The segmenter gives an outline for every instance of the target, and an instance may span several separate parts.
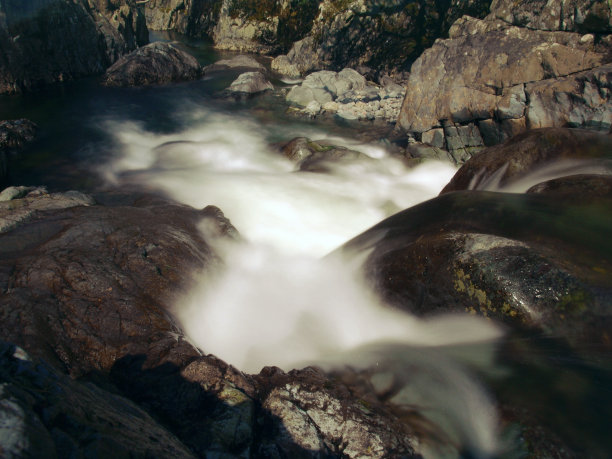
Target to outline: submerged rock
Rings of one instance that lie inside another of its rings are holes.
[[[202,68],[194,57],[178,48],[172,43],[156,42],[138,49],[129,55],[123,57],[108,69],[104,77],[103,84],[110,86],[138,86],[158,84],[165,84],[176,82],[194,80],[200,78],[202,74]]]

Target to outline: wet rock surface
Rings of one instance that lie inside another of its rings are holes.
[[[144,17],[138,9],[124,1],[80,0],[75,2],[64,0],[39,0],[26,2],[3,1],[4,14],[0,23],[0,47],[3,51],[0,55],[0,93],[15,93],[35,89],[47,84],[101,73],[121,56],[148,42],[148,33]],[[30,56],[39,56],[34,61]]]
[[[493,193],[480,191],[461,191],[493,181],[499,186],[513,186],[539,165],[562,164],[567,157],[610,161],[610,136],[577,130],[550,129],[534,131],[498,147],[491,147],[465,163],[438,198],[396,214],[347,244],[346,249],[373,249],[365,268],[375,286],[393,305],[416,313],[426,315],[455,311],[465,311],[493,318],[517,328],[535,328],[553,336],[562,336],[579,349],[591,347],[596,354],[610,347],[605,328],[610,327],[608,305],[612,293],[609,274],[612,247],[604,236],[612,223],[608,217],[612,204],[609,197],[609,171],[604,175],[574,175],[564,178],[565,168],[554,171],[561,177],[535,186],[524,185],[523,192],[531,188],[530,194]],[[580,221],[580,231],[575,231],[575,221]]]
[[[356,161],[361,161],[371,159],[363,153],[340,146],[337,146],[325,141],[312,141],[308,138],[298,137],[281,146],[280,149],[284,156],[296,162],[298,170],[302,171],[317,172],[326,172],[335,167],[338,163]]]
[[[485,152],[474,156],[462,166],[442,192],[446,192],[471,189],[514,189],[523,192],[530,187],[529,182],[547,180],[547,174],[565,175],[578,173],[581,168],[599,173],[610,170],[612,155],[612,136],[590,131],[574,129],[550,128],[534,130],[521,134],[503,144],[488,148]],[[524,179],[529,176],[533,177],[527,183]],[[549,168],[554,162],[558,165]]]
[[[174,82],[189,81],[199,78],[203,72],[201,67],[195,58],[189,54],[179,49],[171,43],[157,42],[140,48],[130,54],[123,57],[110,67],[104,76],[103,84],[110,86],[137,86],[167,84]]]

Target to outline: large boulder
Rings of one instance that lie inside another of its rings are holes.
[[[535,328],[553,336],[563,336],[578,349],[608,352],[610,345],[606,330],[610,325],[609,304],[612,286],[609,276],[612,250],[607,234],[612,226],[609,186],[611,173],[609,163],[612,152],[610,136],[576,130],[545,129],[530,132],[500,146],[488,148],[465,163],[439,197],[390,217],[347,244],[346,250],[369,250],[365,267],[374,285],[392,304],[418,314],[429,315],[454,311],[466,311],[494,318],[517,328]],[[508,189],[515,192],[531,190],[529,194],[504,193],[469,190],[494,185],[493,190],[500,191],[540,170],[543,165],[564,178],[549,182],[546,174],[535,175],[533,179],[545,182],[533,188],[526,182],[523,189]],[[579,159],[598,166],[603,175],[574,176]],[[579,194],[562,199],[573,191]]]
[[[604,43],[595,43],[592,36],[566,32],[541,31],[507,25],[502,21],[490,18],[484,21],[463,17],[452,26],[449,39],[438,41],[413,64],[406,95],[398,120],[399,126],[420,141],[448,150],[460,163],[485,146],[497,144],[528,128],[561,126],[580,127],[608,131],[612,123],[610,92],[611,73],[609,47]]]
[[[123,57],[107,69],[103,82],[107,86],[139,86],[195,80],[203,74],[202,68],[194,57],[178,48],[175,44],[163,42],[155,42],[140,48]]]
[[[121,56],[148,42],[148,32],[143,16],[137,8],[122,0],[107,1],[97,0],[48,0],[26,1],[4,0],[2,4],[3,15],[0,19],[0,93],[14,93],[32,89],[45,84],[101,73]]]

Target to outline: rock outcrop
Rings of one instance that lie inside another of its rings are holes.
[[[435,148],[447,150],[455,161],[462,162],[485,146],[495,145],[527,129],[546,127],[580,127],[607,132],[612,125],[612,103],[610,99],[612,74],[611,36],[605,35],[581,34],[564,30],[595,31],[585,26],[574,25],[584,8],[605,13],[606,6],[597,2],[582,2],[573,9],[573,20],[565,23],[561,6],[549,1],[539,14],[528,11],[528,7],[501,1],[493,3],[491,13],[484,21],[465,16],[454,23],[446,40],[440,40],[422,54],[412,67],[405,98],[397,124],[416,140]],[[509,19],[526,27],[519,27],[504,21]],[[548,30],[529,29],[538,25]],[[555,21],[547,21],[549,15],[555,15]],[[514,19],[506,17],[511,8]]]
[[[106,86],[141,86],[194,80],[200,77],[203,72],[202,68],[194,57],[180,49],[172,43],[160,42],[155,42],[140,48],[121,58],[106,71],[103,82]]]
[[[302,38],[311,30],[313,21],[318,13],[320,0],[304,1],[293,0],[285,1],[223,0],[217,23],[212,32],[215,46],[221,49],[269,54],[284,52],[296,41]]]
[[[277,57],[272,64],[272,69],[284,75],[295,77],[309,73],[314,70],[340,70],[345,67],[367,66],[377,71],[396,73],[408,70],[411,63],[437,38],[445,36],[449,26],[448,19],[464,14],[472,14],[482,18],[488,11],[489,1],[459,2],[461,1],[438,3],[425,0],[414,2],[392,2],[376,0],[365,0],[341,2],[329,0],[324,0],[320,5],[318,14],[307,37],[295,43],[287,54]]]
[[[23,2],[4,0],[2,4],[3,15],[0,21],[0,93],[15,93],[33,89],[51,83],[101,73],[121,56],[148,42],[148,32],[143,16],[137,8],[122,0],[108,1],[104,0],[42,0]],[[38,56],[33,61],[32,56]]]
[[[491,6],[492,16],[513,25],[541,30],[551,30],[568,31],[582,33],[612,33],[612,9],[609,3],[599,0],[590,1],[574,0],[567,2],[556,0],[539,0],[531,1],[521,0],[517,1],[501,0],[494,0]]]

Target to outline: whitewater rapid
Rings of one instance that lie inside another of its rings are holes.
[[[494,342],[502,333],[494,324],[472,316],[458,315],[422,320],[382,304],[363,279],[359,263],[367,254],[355,257],[352,265],[327,254],[343,243],[397,211],[435,197],[457,170],[453,164],[431,161],[410,168],[376,144],[361,144],[311,129],[306,132],[285,127],[284,138],[304,136],[357,150],[369,156],[366,160],[344,161],[326,173],[299,172],[296,165],[270,146],[267,137],[279,134],[278,127],[266,127],[246,117],[197,109],[181,131],[162,135],[128,120],[108,120],[105,128],[115,138],[117,156],[100,171],[110,183],[135,185],[160,191],[192,207],[219,206],[244,238],[239,243],[207,237],[225,263],[222,272],[204,274],[176,306],[176,313],[187,335],[200,348],[219,357],[246,372],[255,373],[265,366],[278,366],[286,370],[312,364],[334,367],[349,365],[354,368],[384,367],[412,388],[405,394],[399,393],[397,404],[419,405],[422,413],[443,427],[449,437],[489,454],[496,449],[496,410],[483,389],[448,353],[453,347],[476,342]],[[420,377],[408,377],[405,369],[421,367]]]

